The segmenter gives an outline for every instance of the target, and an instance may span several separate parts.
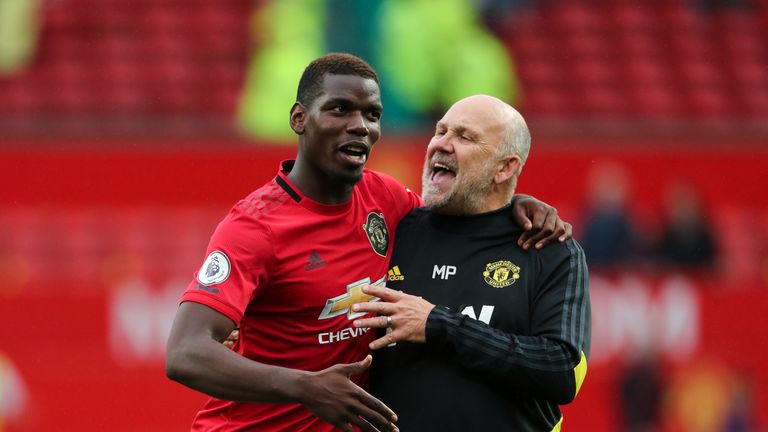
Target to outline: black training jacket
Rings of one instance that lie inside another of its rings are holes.
[[[586,374],[591,338],[591,320],[587,270],[582,248],[573,240],[526,252],[515,243],[523,231],[513,223],[509,206],[493,212],[465,217],[438,215],[427,209],[416,209],[399,223],[387,287],[422,297],[436,305],[426,321],[426,344],[402,342],[375,352],[371,380],[371,391],[398,414],[398,428],[404,432],[441,431],[559,431],[563,422],[559,405],[569,403],[575,398]]]

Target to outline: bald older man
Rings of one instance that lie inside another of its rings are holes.
[[[438,123],[425,158],[422,197],[428,208],[416,209],[400,222],[387,287],[369,286],[364,290],[382,301],[355,305],[354,311],[379,313],[378,317],[356,320],[355,326],[389,329],[369,346],[376,351],[372,374],[371,391],[399,415],[398,427],[403,431],[560,431],[563,420],[559,406],[573,401],[586,374],[591,335],[591,322],[587,270],[582,249],[573,239],[541,250],[522,250],[514,242],[522,228],[509,225],[507,209],[530,148],[530,133],[520,113],[496,98],[479,95],[456,102]]]

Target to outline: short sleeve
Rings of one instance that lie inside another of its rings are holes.
[[[217,227],[208,245],[204,261],[184,293],[181,302],[190,301],[203,304],[225,315],[238,325],[249,303],[258,289],[266,285],[268,278],[268,271],[274,256],[271,244],[271,233],[268,227],[256,220],[243,214],[236,207]]]

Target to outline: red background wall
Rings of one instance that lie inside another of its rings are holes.
[[[81,141],[65,147],[59,141],[12,144],[0,152],[0,280],[7,281],[0,289],[0,349],[13,363],[27,388],[23,416],[4,420],[8,431],[39,431],[75,428],[84,431],[185,430],[204,397],[164,378],[162,345],[177,299],[200,260],[208,235],[233,202],[274,176],[279,160],[293,156],[293,148],[249,146],[239,142],[209,142],[204,139],[181,146],[165,141]],[[593,274],[594,335],[593,357],[582,393],[566,410],[565,430],[616,431],[616,380],[635,349],[633,328],[657,338],[673,338],[658,354],[666,375],[673,378],[681,371],[709,361],[754,383],[755,412],[768,413],[768,374],[761,365],[768,351],[763,314],[768,307],[765,278],[768,253],[756,238],[768,237],[768,201],[763,198],[768,182],[763,168],[768,162],[768,151],[744,142],[737,149],[729,144],[682,145],[671,140],[649,146],[639,141],[614,143],[556,142],[536,143],[518,189],[557,205],[564,217],[578,224],[589,171],[596,164],[609,159],[625,167],[632,181],[633,213],[650,220],[658,216],[666,185],[685,177],[702,192],[723,248],[722,264],[711,272],[679,275],[684,285],[681,311],[666,307],[666,294],[682,292],[673,287],[678,274],[633,268],[616,274]],[[392,173],[417,190],[424,147],[383,142],[378,145],[370,166]],[[618,318],[624,304],[637,299],[634,287],[641,286],[641,299],[656,316]],[[674,318],[689,320],[690,332],[679,324],[683,354],[674,348]],[[102,238],[112,239],[108,246],[92,246]],[[606,342],[612,333],[620,341]]]

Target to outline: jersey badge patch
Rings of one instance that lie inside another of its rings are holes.
[[[495,288],[503,288],[512,285],[520,276],[520,268],[511,262],[505,260],[501,260],[492,263],[488,263],[483,274],[485,282]]]
[[[389,243],[389,236],[383,213],[378,214],[374,212],[368,214],[366,222],[363,226],[364,231],[374,251],[381,256],[385,258]]]
[[[222,251],[214,251],[208,256],[198,272],[197,280],[201,285],[208,286],[224,282],[230,274],[231,268],[230,262],[227,256]]]

